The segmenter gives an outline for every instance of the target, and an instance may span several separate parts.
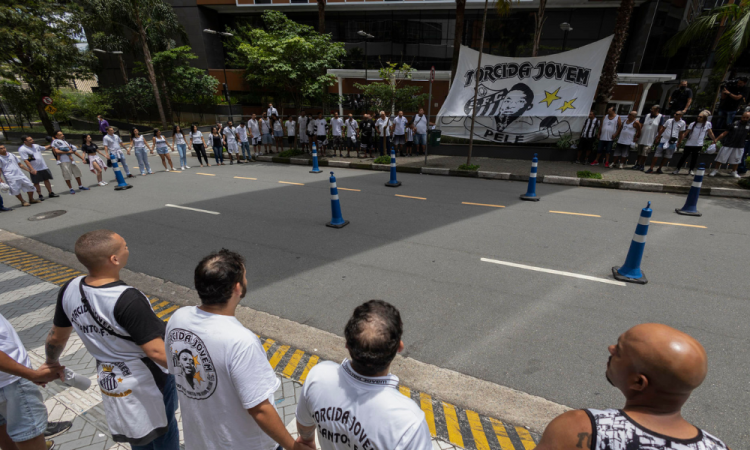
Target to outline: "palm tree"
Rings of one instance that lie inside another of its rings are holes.
[[[135,43],[141,47],[149,81],[152,86],[157,107],[163,127],[167,128],[167,121],[162,103],[159,86],[152,60],[150,47],[156,35],[167,41],[174,34],[182,35],[183,41],[187,39],[184,30],[178,21],[172,6],[162,0],[81,0],[82,5],[85,12],[81,21],[87,28],[98,29],[104,28],[112,30],[123,37],[129,33],[133,36]]]
[[[715,68],[723,72],[722,81],[734,63],[747,48],[750,37],[750,0],[741,0],[740,3],[730,3],[710,10],[691,22],[687,27],[673,36],[667,43],[667,52],[668,56],[674,56],[678,50],[692,43],[709,37],[715,33],[716,37],[711,48],[715,53]],[[721,91],[717,90],[716,99]]]
[[[621,0],[613,34],[615,34],[609,48],[602,71],[597,90],[596,100],[598,108],[606,107],[606,105],[610,100],[617,82],[617,69],[619,62],[628,34],[629,24],[634,6],[634,0]]]

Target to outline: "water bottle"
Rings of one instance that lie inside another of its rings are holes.
[[[84,391],[90,387],[92,383],[90,379],[67,368],[64,368],[64,381],[61,382],[68,386]]]

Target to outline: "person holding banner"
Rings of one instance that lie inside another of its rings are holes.
[[[610,107],[607,112],[607,114],[602,120],[602,124],[599,130],[598,138],[599,136],[598,153],[591,165],[595,166],[599,165],[599,160],[600,156],[605,155],[605,161],[604,166],[609,169],[609,157],[612,152],[613,142],[615,138],[615,135],[621,124],[621,121],[619,117],[616,113],[614,107]]]
[[[596,118],[593,109],[589,114],[587,119],[584,123],[580,136],[578,147],[577,158],[575,162],[577,164],[588,164],[588,160],[596,138],[598,130],[600,127],[600,121]],[[583,160],[580,158],[585,150],[585,155]]]
[[[649,173],[663,174],[662,169],[663,165],[669,161],[682,140],[687,126],[683,119],[682,121],[683,111],[677,111],[674,118],[667,120],[664,125],[660,128],[657,140],[661,141],[656,150],[649,169],[644,173]],[[656,164],[657,160],[660,160],[658,169],[654,172],[653,168]]]

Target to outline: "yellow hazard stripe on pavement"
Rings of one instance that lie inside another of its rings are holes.
[[[397,388],[400,393],[415,402],[424,413],[430,432],[433,436],[457,446],[471,450],[533,450],[540,437],[524,428],[511,425],[475,412],[434,398],[429,394],[401,385]],[[41,279],[61,286],[70,279],[86,274],[76,270],[4,244],[0,242],[0,262]],[[307,352],[303,350],[280,344],[275,340],[257,335],[265,351],[270,364],[279,375],[297,382],[304,384],[311,369],[321,361],[319,356]],[[164,321],[168,321],[180,306],[171,302],[146,294],[155,314]]]

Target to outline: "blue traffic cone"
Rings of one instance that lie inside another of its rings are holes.
[[[113,169],[115,173],[116,179],[119,184],[113,188],[117,191],[129,189],[133,187],[133,186],[126,183],[118,163],[116,154],[110,152],[110,157]]]
[[[675,212],[682,215],[699,216],[703,216],[697,209],[697,204],[700,193],[702,182],[705,172],[705,166],[702,162],[699,166],[684,206],[680,209],[675,209]]]
[[[397,180],[396,167],[396,161],[395,150],[393,147],[391,151],[390,175],[390,181],[384,184],[385,186],[392,187],[398,187],[402,183]]]
[[[519,197],[521,200],[532,201],[538,201],[541,199],[536,194],[536,184],[537,174],[538,158],[536,152],[532,160],[532,165],[528,185],[527,193]]]
[[[641,271],[640,267],[645,247],[646,238],[653,210],[650,207],[649,201],[647,207],[642,209],[636,230],[627,255],[625,263],[620,267],[612,267],[613,276],[616,280],[641,284],[646,284],[647,280],[644,273]]]
[[[319,173],[323,172],[319,169],[316,144],[313,141],[312,146],[312,157],[313,167],[310,173]]]
[[[334,172],[330,172],[331,174],[329,179],[330,183],[331,201],[332,219],[326,226],[334,228],[341,228],[349,224],[349,220],[344,220],[342,216],[339,197],[337,188],[336,179],[334,176]]]

